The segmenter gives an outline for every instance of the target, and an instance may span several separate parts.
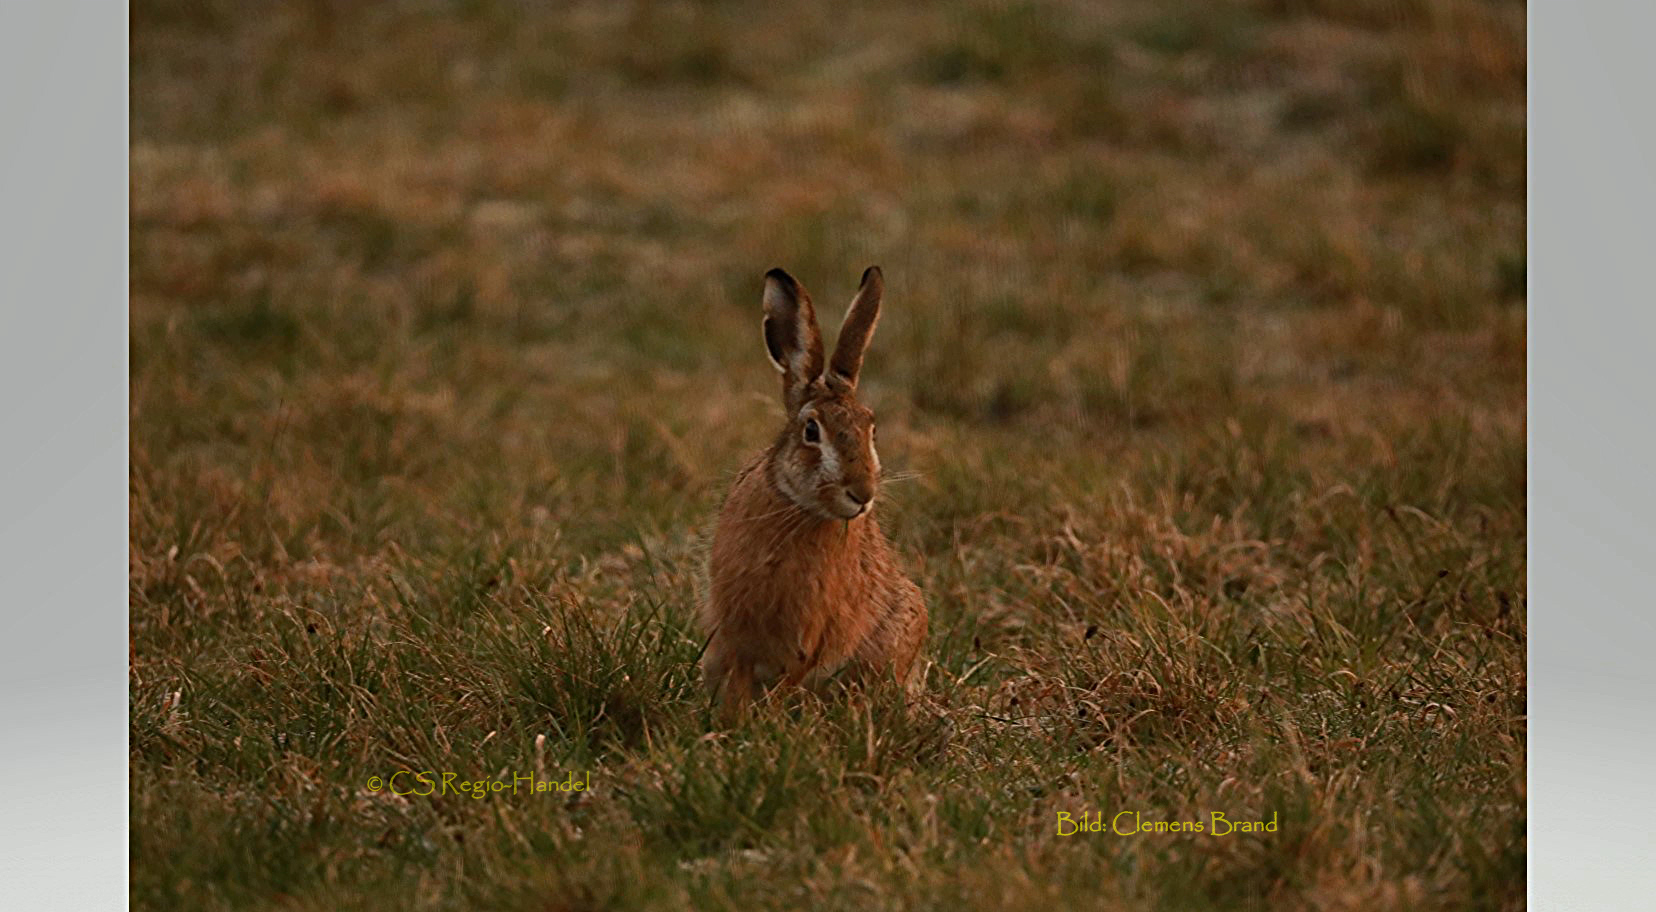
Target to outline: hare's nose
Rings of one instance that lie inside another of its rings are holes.
[[[861,493],[849,487],[844,490],[845,495],[850,501],[859,506],[865,506],[871,497]]]

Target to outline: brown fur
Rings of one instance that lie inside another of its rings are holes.
[[[770,354],[784,375],[783,399],[791,412],[776,442],[741,470],[719,515],[711,558],[709,595],[700,616],[709,639],[702,666],[709,686],[730,710],[739,709],[774,685],[816,687],[837,674],[859,681],[888,676],[905,685],[926,632],[927,613],[920,591],[904,574],[873,513],[879,470],[872,413],[855,398],[857,374],[878,314],[882,288],[879,269],[870,268],[847,317],[830,373],[824,378],[821,342],[807,293],[792,277],[777,269],[767,275],[764,334]],[[815,424],[816,442],[808,434],[807,422]]]

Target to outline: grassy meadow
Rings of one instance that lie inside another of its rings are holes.
[[[401,2],[380,4],[139,0],[131,6],[131,900],[140,909],[1492,909],[1522,908],[1525,878],[1525,6],[1502,0],[1268,0],[910,4]],[[759,335],[761,274],[783,265],[810,287],[830,338],[864,266],[884,266],[887,304],[862,377],[889,472],[878,512],[932,611],[920,694],[906,710],[891,696],[774,706],[739,728],[720,727],[702,691],[692,622],[713,514],[735,469],[774,437],[782,409]],[[590,776],[583,792],[401,795],[367,786],[401,769],[480,780]],[[1271,819],[1275,833],[1056,833],[1058,812],[1159,820]]]

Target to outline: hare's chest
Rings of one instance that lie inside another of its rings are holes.
[[[784,566],[756,567],[742,588],[740,604],[730,606],[748,635],[744,638],[759,679],[831,673],[848,659],[872,625],[872,615],[866,594],[852,582],[831,574],[801,575]]]

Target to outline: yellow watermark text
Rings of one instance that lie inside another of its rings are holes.
[[[1139,811],[1126,810],[1107,818],[1103,812],[1082,812],[1078,817],[1066,811],[1057,812],[1056,835],[1069,836],[1081,833],[1108,833],[1121,836],[1169,833],[1190,833],[1217,836],[1223,836],[1235,833],[1276,833],[1279,828],[1277,813],[1273,811],[1268,820],[1231,820],[1221,811],[1212,811],[1195,820],[1165,820],[1148,818]]]
[[[521,794],[586,792],[591,790],[590,772],[567,771],[562,779],[547,779],[533,773],[515,774],[509,778],[487,779],[466,779],[453,772],[400,770],[387,777],[370,776],[365,785],[370,792],[388,792],[392,795],[422,797],[452,795],[480,800],[491,794]]]

